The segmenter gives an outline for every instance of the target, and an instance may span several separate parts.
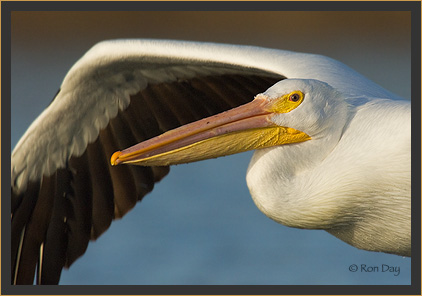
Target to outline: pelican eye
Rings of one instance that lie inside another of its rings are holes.
[[[299,101],[300,99],[300,95],[297,93],[292,93],[294,94],[290,94],[289,99],[290,101],[295,102]]]

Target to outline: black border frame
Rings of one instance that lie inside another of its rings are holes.
[[[76,286],[10,286],[10,259],[8,255],[10,251],[9,243],[3,244],[1,252],[3,258],[2,263],[1,294],[42,294],[46,295],[57,294],[75,295],[88,294],[98,295],[165,294],[179,295],[184,294],[201,294],[206,295],[223,293],[236,295],[243,294],[312,294],[357,294],[392,295],[396,294],[421,295],[421,211],[421,189],[419,181],[421,180],[421,69],[421,2],[417,1],[369,2],[307,2],[257,2],[214,2],[210,1],[196,2],[185,1],[141,2],[96,2],[92,1],[84,2],[73,2],[69,1],[59,2],[35,1],[13,2],[1,1],[1,39],[2,43],[1,56],[2,87],[1,91],[2,103],[1,115],[2,129],[2,192],[2,234],[3,242],[7,242],[10,235],[10,221],[8,217],[10,206],[10,192],[7,187],[10,182],[10,140],[11,134],[10,125],[11,69],[11,12],[16,11],[62,11],[66,10],[81,11],[124,11],[133,10],[156,11],[208,11],[269,11],[273,10],[304,11],[411,11],[411,35],[412,41],[411,58],[412,135],[412,245],[413,253],[411,269],[411,285],[405,286],[317,286],[313,285],[301,286],[212,286],[205,285],[197,286]]]

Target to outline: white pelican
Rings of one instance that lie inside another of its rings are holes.
[[[88,242],[102,234],[109,226],[112,220],[123,216],[168,173],[168,165],[189,162],[256,149],[247,173],[247,183],[253,199],[258,208],[274,221],[293,227],[324,230],[358,248],[407,256],[411,255],[410,232],[410,104],[370,81],[341,63],[323,56],[254,47],[188,42],[149,40],[120,40],[99,43],[84,55],[68,72],[54,101],[31,125],[13,150],[11,162],[12,215],[12,283],[17,284],[31,284],[35,275],[39,284],[58,283],[62,268],[70,265],[85,252]],[[116,165],[129,162],[140,166]]]

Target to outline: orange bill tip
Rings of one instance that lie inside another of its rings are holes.
[[[120,163],[120,161],[118,159],[121,154],[121,151],[116,151],[111,157],[111,165],[114,166]]]

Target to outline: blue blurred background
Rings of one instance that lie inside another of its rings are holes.
[[[113,223],[110,229],[95,242],[90,244],[85,255],[62,273],[61,284],[253,284],[298,285],[317,284],[340,285],[350,284],[367,285],[410,285],[410,258],[358,250],[322,231],[293,229],[278,224],[268,218],[255,207],[246,186],[245,175],[251,152],[218,159],[173,167],[170,174],[157,185],[153,192],[122,219]],[[104,39],[125,38],[164,38],[254,45],[327,55],[343,62],[379,84],[405,98],[410,100],[410,12],[12,12],[12,96],[11,149],[29,125],[54,97],[66,72],[91,46]],[[378,272],[348,271],[352,264],[379,268]],[[400,272],[382,272],[383,265],[400,268]]]

